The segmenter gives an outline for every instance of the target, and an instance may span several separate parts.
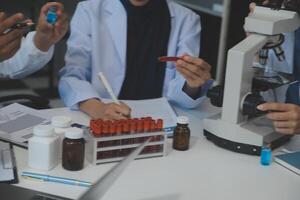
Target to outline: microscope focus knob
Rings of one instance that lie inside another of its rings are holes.
[[[222,107],[223,103],[223,97],[224,91],[223,86],[215,86],[208,90],[207,95],[207,96],[210,100],[211,104],[217,107]]]
[[[244,99],[244,101],[242,105],[242,109],[243,115],[247,115],[251,117],[252,117],[263,114],[265,113],[257,109],[257,106],[266,102],[261,95],[257,94],[248,94]]]

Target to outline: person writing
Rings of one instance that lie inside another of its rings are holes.
[[[111,98],[97,77],[98,72],[103,72],[111,85],[114,93],[122,100],[133,100],[157,98],[164,96],[171,102],[187,108],[194,108],[201,103],[209,85],[211,66],[203,60],[194,56],[199,55],[200,34],[201,28],[199,16],[187,9],[172,1],[162,0],[91,0],[79,3],[71,24],[71,35],[68,41],[68,48],[65,60],[67,65],[60,71],[61,79],[59,85],[60,94],[65,104],[72,109],[79,109],[94,118],[111,119],[123,119],[131,113],[130,108],[124,104],[105,103],[100,99]],[[176,62],[160,63],[157,57],[166,56],[177,56],[181,58]]]
[[[68,29],[68,22],[66,14],[63,11],[63,7],[62,3],[52,2],[43,6],[41,10],[36,30],[37,31],[29,32],[25,39],[23,36],[27,30],[25,29],[14,29],[8,30],[16,23],[21,21],[29,24],[31,20],[24,20],[23,14],[19,13],[7,18],[4,12],[0,12],[0,77],[18,78],[22,78],[38,70],[48,63],[52,56],[54,48],[53,45],[62,39]],[[52,7],[56,7],[58,19],[54,25],[50,24],[46,21],[47,10]]]

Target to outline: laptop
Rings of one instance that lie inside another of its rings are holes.
[[[136,158],[148,143],[152,139],[150,138],[147,140],[137,148],[119,163],[116,165],[103,176],[99,179],[98,179],[96,183],[83,194],[78,200],[99,200],[117,179],[130,163],[132,161]],[[70,199],[53,195],[48,194],[39,192],[34,190],[23,188],[16,186],[8,184],[0,184],[0,188],[1,200],[70,200]]]

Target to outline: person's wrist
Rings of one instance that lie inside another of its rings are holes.
[[[34,43],[36,47],[37,48],[41,51],[45,52],[49,51],[50,47],[53,45],[50,41],[49,43],[47,39],[45,36],[44,37],[42,33],[36,32],[35,36],[34,37]]]
[[[184,86],[183,87],[183,91],[189,96],[193,99],[197,99],[200,95],[201,93],[201,86],[196,86],[192,85],[192,86],[187,83],[189,82],[185,82]]]
[[[90,116],[95,119],[100,118],[102,117],[100,113],[101,113],[101,110],[103,110],[105,106],[105,104],[98,99],[89,99],[87,100],[80,103],[79,102],[79,106],[80,110],[86,113]]]

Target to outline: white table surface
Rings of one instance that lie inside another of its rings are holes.
[[[274,163],[270,166],[261,166],[259,162],[259,157],[240,154],[225,150],[218,147],[205,139],[203,135],[202,123],[202,119],[207,116],[217,112],[219,110],[205,104],[197,110],[184,110],[176,108],[176,112],[180,115],[185,115],[190,117],[190,127],[192,131],[191,146],[190,150],[184,152],[176,151],[171,148],[171,140],[168,141],[168,149],[166,157],[139,160],[133,162],[106,193],[102,200],[212,200],[300,200],[300,177],[284,168]],[[65,171],[60,165],[51,171],[47,172],[39,171],[28,168],[27,163],[27,151],[21,148],[15,147],[19,177],[22,171],[28,171],[94,182],[112,167],[115,164],[107,164],[95,166],[86,163],[85,168],[81,171],[75,172]],[[20,177],[20,181],[19,186],[74,199],[78,198],[87,188],[77,186],[72,186],[47,182],[38,182],[24,179]],[[50,116],[61,115],[70,115],[76,123],[86,124],[90,121],[87,116],[79,112],[71,112],[65,108],[60,109],[45,110]]]

